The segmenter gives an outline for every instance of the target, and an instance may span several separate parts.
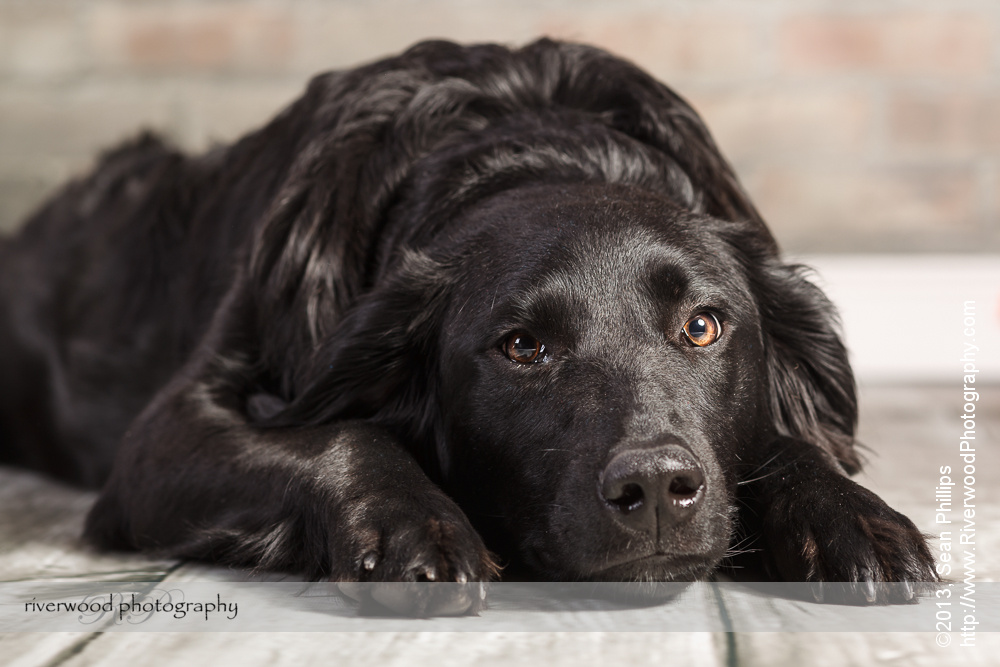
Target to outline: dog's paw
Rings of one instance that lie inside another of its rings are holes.
[[[812,594],[819,601],[852,604],[896,604],[913,602],[929,583],[938,581],[933,558],[923,535],[907,517],[891,508],[875,494],[847,478],[838,477],[820,482],[811,479],[808,490],[798,486],[796,494],[788,494],[774,501],[766,513],[764,524],[765,539],[771,562],[784,581],[813,581]]]
[[[366,537],[357,544],[352,564],[357,581],[339,583],[342,592],[361,602],[361,614],[373,614],[387,611],[417,617],[469,614],[476,614],[485,604],[487,582],[496,578],[498,569],[479,535],[458,508],[435,511],[375,512],[382,517],[365,531]]]

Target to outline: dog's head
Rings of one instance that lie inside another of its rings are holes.
[[[780,262],[773,241],[690,108],[660,91],[629,69],[612,84],[621,88],[590,100],[588,112],[567,105],[499,112],[486,123],[482,113],[415,160],[377,220],[378,240],[366,250],[368,285],[297,372],[301,388],[281,417],[284,423],[318,422],[354,417],[375,419],[400,433],[432,476],[454,496],[495,547],[555,579],[686,581],[706,574],[722,560],[735,530],[738,482],[753,474],[751,453],[781,433],[821,444],[849,470],[857,466],[852,447],[855,412],[853,381],[827,299],[794,268]],[[604,104],[619,115],[594,111]]]
[[[479,232],[468,241],[437,343],[442,423],[437,455],[447,485],[475,520],[501,516],[502,531],[531,565],[553,576],[613,580],[693,578],[713,568],[729,545],[734,509],[735,468],[743,451],[771,433],[766,401],[766,368],[761,327],[751,287],[733,247],[720,236],[712,219],[692,215],[668,200],[628,187],[585,184],[529,187],[508,191],[475,208],[463,223]]]

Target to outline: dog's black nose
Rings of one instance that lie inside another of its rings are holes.
[[[683,447],[672,444],[649,448],[631,449],[620,452],[614,456],[603,471],[600,481],[600,493],[618,521],[633,529],[657,532],[657,522],[661,530],[689,519],[695,512],[704,494],[705,482],[704,475],[695,458]]]

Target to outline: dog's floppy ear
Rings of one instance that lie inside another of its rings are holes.
[[[436,328],[433,324],[440,319],[447,304],[447,289],[451,279],[445,266],[418,252],[406,252],[393,276],[359,300],[330,335],[297,371],[300,389],[283,411],[268,421],[267,425],[297,425],[325,423],[338,419],[368,417],[380,412],[419,409],[408,404],[416,397],[432,394],[425,385],[432,380]],[[424,415],[414,415],[418,421]]]
[[[761,317],[769,387],[769,399],[772,418],[779,433],[820,445],[833,455],[850,475],[860,470],[861,463],[854,446],[854,437],[857,420],[857,405],[854,379],[845,348],[838,333],[838,319],[833,306],[820,289],[805,278],[806,267],[784,264],[773,256],[759,264],[760,270],[751,278]]]

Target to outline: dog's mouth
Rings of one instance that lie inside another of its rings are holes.
[[[656,553],[630,559],[603,568],[587,575],[583,578],[589,581],[602,582],[658,583],[691,582],[703,579],[709,575],[717,565],[718,559],[706,554],[675,554]]]
[[[585,577],[588,582],[587,596],[633,604],[660,604],[681,594],[691,583],[707,578],[715,568],[716,560],[702,554],[666,554],[658,553],[632,559],[604,568]]]

